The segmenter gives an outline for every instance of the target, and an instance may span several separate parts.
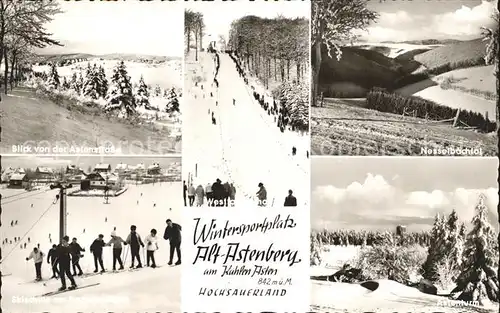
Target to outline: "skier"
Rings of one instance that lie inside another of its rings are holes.
[[[73,275],[75,276],[79,276],[83,275],[83,272],[79,264],[79,259],[84,256],[80,253],[85,251],[77,242],[77,238],[72,238],[72,241],[70,245],[69,244],[71,251],[72,257]],[[79,273],[77,274],[75,269],[79,269]]]
[[[85,227],[83,230],[83,233],[85,233]]]
[[[10,224],[11,224],[11,227],[13,227],[14,223],[13,219]]]
[[[184,205],[186,208],[187,204],[187,192],[188,188],[186,184],[186,182],[184,179],[183,184],[183,195]]]
[[[285,198],[284,205],[285,206],[297,206],[297,201],[295,196],[293,196],[293,191],[291,190],[288,191],[289,195]]]
[[[15,223],[15,225],[18,225],[18,220],[16,220]]]
[[[134,262],[136,258],[138,262],[138,264],[137,268],[142,268],[142,265],[139,252],[140,250],[140,246],[144,248],[144,244],[140,236],[136,231],[136,226],[132,224],[130,228],[131,232],[126,239],[126,243],[130,245],[131,257],[131,267],[129,268],[134,268]]]
[[[309,157],[309,151],[306,151],[306,155],[308,159]]]
[[[295,156],[296,154],[296,147],[292,147],[292,155]]]
[[[97,240],[96,238],[90,247],[90,252],[93,254],[94,258],[94,262],[95,268],[94,273],[98,273],[98,264],[100,265],[101,269],[101,273],[105,272],[105,270],[103,264],[102,256],[103,248],[105,245],[103,238],[104,236],[101,234],[99,234]]]
[[[205,192],[202,185],[201,184],[197,186],[195,191],[196,197],[196,206],[201,207],[203,204],[204,200]]]
[[[116,271],[116,264],[117,260],[120,266],[119,270],[123,270],[124,268],[121,258],[122,248],[122,243],[126,245],[127,243],[121,237],[117,236],[115,231],[114,230],[111,234],[111,240],[105,246],[109,246],[113,245],[113,271]]]
[[[71,283],[70,290],[76,289],[77,286],[73,277],[71,274],[70,266],[71,258],[71,249],[69,245],[69,236],[64,236],[61,242],[56,249],[57,261],[59,265],[59,273],[61,280],[62,285],[59,289],[60,292],[66,289],[66,283],[65,276],[67,276]]]
[[[148,267],[150,266],[150,261],[151,263],[151,267],[154,268],[156,267],[155,259],[154,257],[154,253],[158,248],[157,239],[156,235],[157,233],[156,229],[152,229],[150,233],[145,239],[147,247],[147,258],[146,262]]]
[[[235,99],[233,97],[233,106],[235,106]]]
[[[50,232],[48,237],[50,240],[51,236],[51,235]]]
[[[53,274],[51,278],[53,278],[58,279],[59,273],[58,269],[56,268],[58,267],[56,251],[57,245],[56,247],[55,243],[49,251],[47,257],[47,263],[52,265],[51,266],[51,267]]]
[[[256,194],[258,198],[258,206],[266,206],[267,196],[267,192],[262,182],[258,184],[259,189],[257,193]]]
[[[216,120],[214,116],[214,112],[212,112],[212,116],[211,117],[213,126],[214,125],[216,125]]]
[[[30,243],[30,237],[28,237],[28,243]]]
[[[24,245],[24,249],[26,249],[27,244],[25,242]]]
[[[215,105],[218,106],[218,101],[216,101]]]
[[[36,275],[36,281],[40,281],[42,280],[41,273],[41,268],[43,261],[44,253],[37,248],[35,247],[28,257],[27,256],[26,261],[29,261],[30,259],[34,259]]]
[[[188,192],[189,206],[192,207],[194,203],[195,195],[195,189],[192,183],[191,183],[188,189]]]
[[[174,250],[177,254],[178,261],[174,265],[181,265],[181,252],[180,248],[181,242],[181,231],[182,229],[180,225],[172,222],[169,218],[166,222],[167,226],[165,230],[163,238],[166,240],[169,240],[170,246],[170,256],[168,265],[172,265],[173,258],[174,254]]]
[[[107,222],[107,217],[105,217],[105,222]]]

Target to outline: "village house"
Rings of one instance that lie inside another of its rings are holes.
[[[83,169],[80,168],[75,165],[68,165],[66,169],[66,174],[71,175],[79,175],[84,174],[84,173]]]
[[[154,163],[148,167],[147,172],[148,175],[161,175],[161,168],[159,164],[160,163]]]
[[[53,169],[46,167],[45,167],[40,166],[36,168],[34,175],[36,180],[53,180],[55,179],[55,175]]]
[[[94,189],[104,189],[107,185],[111,189],[117,188],[118,184],[118,177],[115,173],[98,172],[94,172],[87,175],[84,181],[82,181],[81,190]]]
[[[97,164],[94,169],[94,172],[101,173],[111,172],[111,166],[110,164],[106,164],[102,163],[104,164]]]
[[[117,164],[115,168],[115,172],[118,173],[122,174],[130,171],[129,167],[128,165],[123,163],[118,163],[120,164]]]
[[[26,174],[12,174],[10,178],[8,187],[11,188],[25,188],[28,186],[29,182],[28,178]]]

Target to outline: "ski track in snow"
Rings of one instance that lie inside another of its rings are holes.
[[[306,206],[309,201],[309,169],[305,151],[307,136],[292,135],[289,131],[281,133],[273,121],[273,116],[268,116],[253,97],[251,87],[247,86],[237,72],[235,64],[227,54],[220,54],[220,66],[218,75],[219,89],[212,85],[215,65],[211,54],[201,53],[199,57],[201,65],[204,69],[208,69],[207,81],[199,83],[204,85],[204,91],[199,87],[193,87],[189,90],[190,98],[187,104],[186,118],[193,127],[189,127],[184,136],[185,143],[183,154],[183,162],[190,173],[194,173],[195,164],[198,164],[198,176],[193,179],[194,185],[212,183],[219,177],[223,182],[227,180],[234,182],[236,189],[236,205],[254,205],[258,202],[255,198],[259,182],[263,183],[267,190],[268,206],[282,206],[289,189],[293,190],[299,206]],[[217,124],[212,126],[211,115],[207,111],[214,112]],[[291,156],[292,145],[297,147],[297,156]],[[210,91],[215,96],[210,98]],[[218,100],[218,107],[214,104]],[[235,98],[236,104],[232,105]]]
[[[161,268],[144,268],[136,271],[80,277],[75,277],[76,283],[81,286],[99,282],[100,285],[47,297],[49,302],[40,301],[29,304],[13,304],[13,297],[39,297],[45,293],[56,290],[61,286],[60,280],[52,279],[42,283],[25,283],[34,280],[34,268],[33,259],[26,263],[25,259],[37,242],[46,256],[51,245],[47,234],[51,233],[54,244],[58,239],[59,203],[55,204],[21,242],[26,242],[29,236],[31,240],[26,249],[15,248],[8,256],[15,244],[3,245],[1,271],[13,275],[2,277],[2,309],[6,312],[105,312],[109,311],[122,312],[144,312],[148,311],[169,312],[180,312],[180,283],[181,267],[168,267],[169,243],[163,239],[166,218],[170,218],[181,223],[182,200],[180,196],[182,186],[181,182],[141,185],[128,185],[128,191],[117,197],[110,197],[109,204],[103,204],[103,197],[67,197],[68,205],[68,236],[77,237],[80,244],[86,251],[79,263],[86,274],[94,270],[93,257],[89,250],[90,245],[99,233],[103,233],[105,241],[109,240],[111,232],[116,225],[118,235],[125,239],[129,232],[130,225],[135,224],[143,240],[152,228],[157,229],[159,250],[155,253],[156,262]],[[54,200],[57,191],[49,190],[45,192],[36,191],[10,198],[2,206],[2,221],[1,232],[2,238],[22,237]],[[112,248],[106,247],[103,253],[104,268],[110,272],[112,268]],[[130,250],[125,246],[122,253],[125,269],[130,266]],[[51,277],[51,269],[45,258],[42,267],[42,278]],[[2,189],[2,195],[6,197],[25,192],[24,190]],[[140,257],[145,267],[145,252],[141,248]],[[13,227],[9,226],[11,220],[18,220],[19,224]]]

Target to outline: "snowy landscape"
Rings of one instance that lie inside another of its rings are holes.
[[[151,3],[145,4],[134,2],[111,6],[109,2],[96,6],[82,3],[80,9],[65,3],[32,4],[30,8],[13,4],[1,13],[9,20],[25,14],[45,32],[43,38],[32,44],[22,36],[18,38],[13,34],[7,35],[2,48],[8,51],[6,59],[2,63],[3,72],[2,83],[4,91],[2,115],[3,121],[2,152],[15,153],[20,151],[12,151],[12,145],[39,146],[41,141],[57,145],[79,146],[93,148],[105,147],[112,153],[135,154],[152,154],[181,153],[181,119],[180,104],[182,100],[182,34],[175,36],[175,29],[182,30],[182,10]],[[172,37],[164,38],[165,43],[158,44],[158,38],[150,31],[149,26],[160,27],[171,29]],[[85,27],[77,23],[94,19],[96,25]],[[139,27],[131,28],[129,17],[134,17]],[[27,36],[38,37],[38,33],[26,29]],[[136,40],[123,37],[127,30]],[[110,22],[114,28],[102,32]],[[139,9],[143,14],[133,15]],[[42,13],[49,18],[41,18]]]
[[[2,223],[1,227],[2,247],[1,271],[2,275],[2,310],[10,312],[32,312],[36,311],[59,312],[79,311],[84,312],[103,312],[112,307],[114,311],[127,312],[147,311],[180,312],[180,267],[167,265],[169,258],[169,242],[163,238],[167,218],[181,225],[181,203],[180,158],[123,158],[71,157],[55,158],[30,156],[32,157],[2,157]],[[59,190],[50,188],[41,181],[49,181],[55,176],[60,181],[72,182],[72,187],[67,189],[66,221],[67,235],[71,238],[76,237],[84,251],[79,262],[83,275],[74,277],[78,288],[73,291],[45,297],[40,297],[46,293],[55,291],[62,285],[59,279],[50,278],[52,274],[51,265],[47,263],[47,256],[52,244],[59,244],[59,227],[60,201],[57,197]],[[131,225],[137,225],[137,232],[144,242],[153,227],[158,232],[158,249],[155,253],[156,268],[146,266],[145,247],[139,253],[143,268],[129,271],[131,263],[130,249],[124,246],[121,257],[125,269],[112,272],[112,248],[104,247],[103,256],[105,273],[94,273],[94,259],[89,247],[100,233],[107,244],[113,231],[125,240],[130,232]],[[86,197],[69,195],[86,185],[85,181],[90,180],[91,190],[104,189],[97,178],[101,175],[110,179],[105,181],[111,190],[118,189],[126,190],[115,196]],[[44,254],[42,268],[42,281],[36,282],[34,260],[25,260],[37,245]],[[17,178],[31,188],[20,188],[16,183]],[[160,180],[162,176],[176,177],[175,180]],[[85,173],[88,178],[78,180],[79,173]],[[158,176],[158,180],[147,181],[146,177]],[[131,180],[138,174],[143,180]],[[121,179],[113,180],[114,175]]]
[[[500,223],[498,216],[498,189],[495,173],[490,169],[499,165],[495,158],[476,159],[472,158],[448,160],[437,158],[388,160],[379,158],[347,159],[313,159],[312,201],[310,246],[311,312],[451,312],[499,312],[499,285],[497,272],[499,263],[498,234]]]
[[[447,147],[476,149],[481,148],[483,156],[495,156],[497,149],[497,137],[495,133],[498,121],[495,64],[498,53],[495,43],[498,37],[498,13],[496,1],[481,1],[436,3],[434,10],[429,10],[429,3],[404,2],[399,5],[384,1],[377,2],[351,1],[336,1],[337,8],[344,13],[331,16],[326,7],[318,2],[312,9],[312,38],[319,38],[312,42],[314,76],[311,128],[312,153],[316,155],[421,155],[421,148],[442,149]],[[315,25],[323,21],[336,30],[335,25],[348,25],[340,31],[320,31]]]
[[[224,10],[231,13],[221,20],[219,15],[222,4],[198,5],[185,11],[185,90],[187,99],[183,113],[185,123],[193,126],[184,129],[183,134],[186,143],[183,148],[183,179],[194,186],[212,184],[218,179],[223,183],[233,183],[235,189],[234,202],[241,205],[283,206],[290,189],[296,198],[297,206],[307,206],[309,202],[309,103],[308,20],[300,13],[308,10],[309,3],[295,3],[285,7],[270,3],[253,3],[247,4],[223,3]],[[290,61],[275,59],[262,52],[280,48]],[[255,47],[255,52],[243,50],[248,43]],[[279,30],[285,27],[289,30],[285,37]],[[283,40],[283,48],[274,46],[279,40]],[[280,14],[284,16],[276,18]]]

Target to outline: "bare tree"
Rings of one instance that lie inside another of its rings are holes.
[[[344,43],[353,41],[357,36],[354,34],[353,30],[366,30],[367,27],[378,18],[378,14],[367,8],[367,4],[366,0],[316,0],[311,2],[311,14],[312,18],[311,27],[311,37],[312,55],[311,53],[313,75],[312,76],[312,106],[316,106],[319,82],[319,77],[322,60],[322,49],[325,45],[329,56],[332,57],[331,51],[334,50],[338,61],[341,57],[341,47]]]
[[[484,60],[487,65],[494,65],[494,74],[496,81],[496,90],[498,91],[500,87],[500,82],[499,84],[500,77],[499,52],[499,30],[498,30],[500,22],[499,13],[499,8],[497,8],[492,16],[495,24],[493,28],[486,27],[482,27],[482,34],[484,39],[487,43]],[[498,134],[500,130],[500,104],[499,97],[497,97],[496,118],[496,130]]]

